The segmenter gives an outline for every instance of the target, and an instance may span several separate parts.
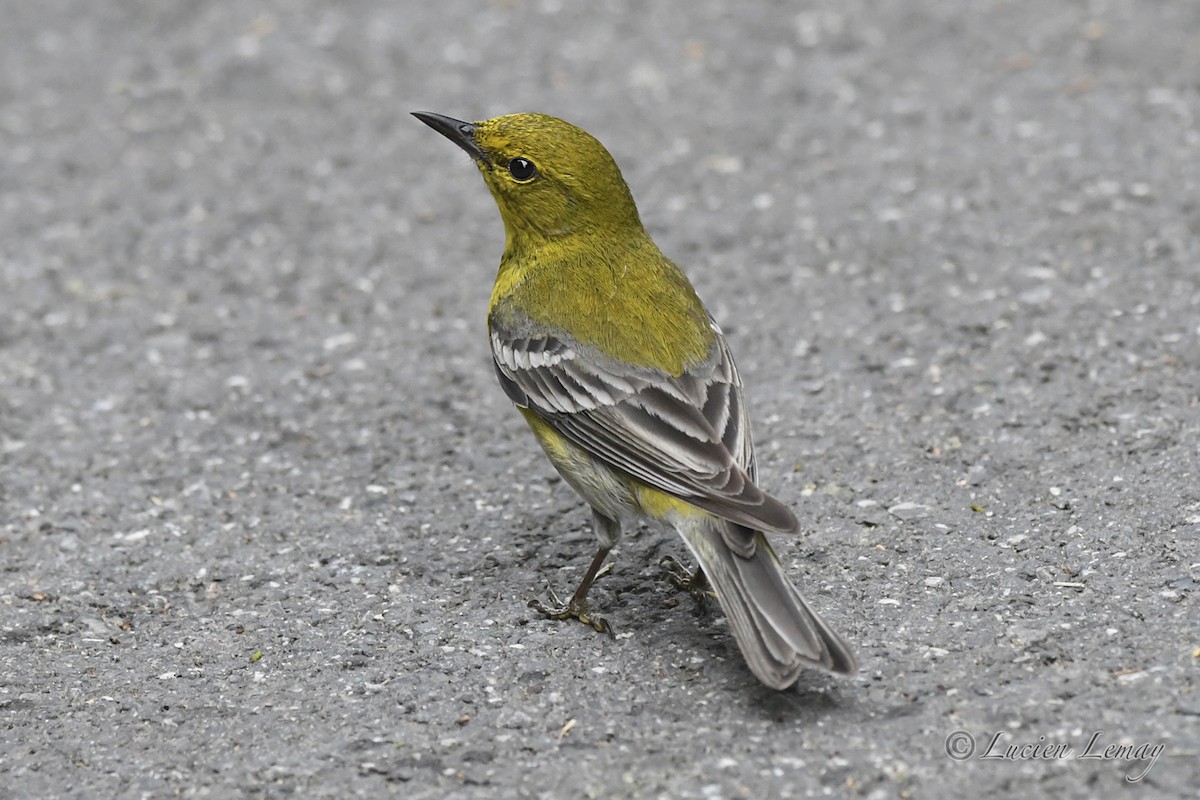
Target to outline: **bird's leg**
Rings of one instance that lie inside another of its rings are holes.
[[[679,590],[688,592],[700,605],[705,605],[709,599],[715,596],[708,579],[702,568],[698,566],[693,570],[688,569],[683,563],[671,556],[666,556],[658,562],[665,572],[668,581]]]
[[[611,626],[604,618],[590,615],[586,595],[594,581],[609,570],[611,566],[601,569],[611,548],[602,546],[598,551],[577,589],[568,602],[563,604],[554,592],[550,590],[552,605],[548,605],[536,599],[530,601],[529,606],[550,618],[558,620],[575,619],[591,627],[598,632],[612,634]]]

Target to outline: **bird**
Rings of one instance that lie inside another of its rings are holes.
[[[612,627],[588,608],[587,593],[626,527],[647,523],[678,532],[699,565],[685,576],[672,564],[678,585],[714,592],[749,670],[767,687],[785,690],[809,667],[849,675],[858,668],[850,646],[815,612],[788,577],[765,534],[797,534],[801,528],[794,512],[759,486],[743,385],[725,335],[681,269],[663,254],[644,228],[629,188],[610,152],[589,132],[545,113],[517,113],[471,122],[429,112],[412,114],[470,155],[497,204],[505,229],[505,246],[488,306],[487,325],[496,376],[555,468],[590,507],[598,550],[570,600],[529,604],[549,618],[578,620],[602,632]]]

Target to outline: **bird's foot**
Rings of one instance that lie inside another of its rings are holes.
[[[611,638],[614,634],[612,627],[605,618],[591,615],[587,601],[573,599],[569,602],[563,603],[551,588],[549,592],[552,603],[547,604],[537,599],[531,600],[528,606],[550,619],[559,620],[575,619],[600,633],[607,633]]]
[[[699,603],[703,606],[707,606],[708,601],[716,597],[706,576],[700,566],[692,570],[671,556],[666,556],[660,560],[659,565],[664,571],[669,582],[679,590],[687,592]]]

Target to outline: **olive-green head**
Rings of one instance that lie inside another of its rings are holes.
[[[413,112],[416,117],[457,144],[474,158],[497,204],[505,224],[510,248],[568,235],[632,229],[641,232],[641,225],[631,194],[613,158],[599,141],[583,130],[560,119],[543,114],[519,113],[471,123],[428,112]]]

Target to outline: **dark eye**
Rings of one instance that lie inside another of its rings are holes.
[[[522,182],[532,180],[537,174],[537,169],[535,165],[526,158],[518,157],[511,160],[508,165],[508,170],[514,179]]]

